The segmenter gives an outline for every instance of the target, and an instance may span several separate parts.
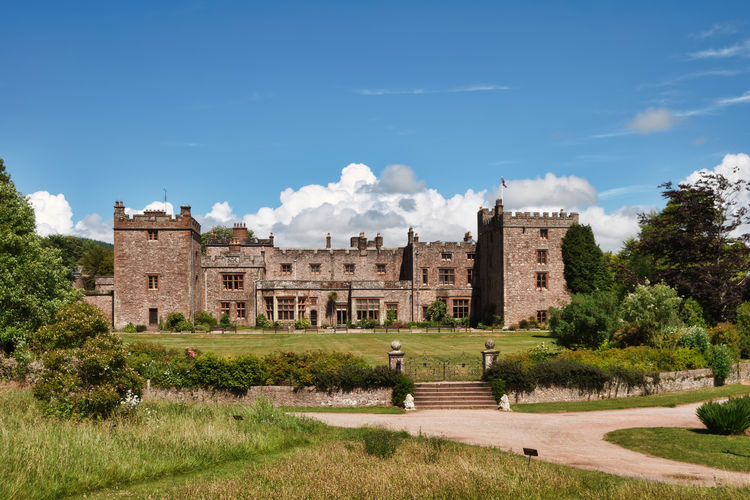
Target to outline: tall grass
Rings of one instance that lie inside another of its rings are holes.
[[[287,416],[267,403],[260,402],[254,406],[155,404],[146,405],[138,419],[97,422],[72,422],[42,417],[29,392],[0,388],[0,498],[42,498],[59,497],[194,470],[234,460],[245,460],[309,443],[326,431],[323,425],[310,420]]]

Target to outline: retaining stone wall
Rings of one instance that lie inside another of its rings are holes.
[[[346,393],[338,391],[330,393],[320,392],[311,387],[296,389],[292,386],[253,386],[244,394],[236,395],[228,391],[205,389],[174,388],[170,389],[152,388],[147,387],[144,391],[143,400],[164,400],[174,402],[201,402],[247,404],[253,404],[258,396],[268,397],[276,406],[310,406],[349,407],[372,406],[386,406],[391,404],[391,388],[387,388],[368,390],[356,390]]]
[[[575,389],[555,387],[546,388],[538,387],[531,393],[508,393],[510,401],[517,404],[526,403],[580,401],[606,399],[620,397],[628,397],[699,389],[713,387],[714,381],[711,369],[698,369],[673,372],[661,372],[658,385],[651,382],[645,391],[642,387],[629,389],[619,384],[607,384],[601,393],[582,393]],[[750,380],[750,363],[742,363],[734,366],[725,384],[737,383],[746,380]]]

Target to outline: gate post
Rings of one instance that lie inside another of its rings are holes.
[[[388,352],[389,362],[389,366],[391,370],[395,370],[401,373],[404,373],[404,357],[405,353],[401,349],[401,344],[398,340],[394,340],[391,344],[392,351]]]
[[[493,339],[488,339],[485,343],[486,349],[482,351],[483,359],[483,375],[494,364],[497,359],[499,352],[498,350],[494,349],[495,343]]]

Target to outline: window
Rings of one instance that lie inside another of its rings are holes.
[[[422,316],[423,320],[426,320],[429,306],[422,306]]]
[[[537,272],[536,275],[536,288],[539,289],[546,289],[548,288],[547,277],[547,273],[545,272]]]
[[[344,264],[344,274],[354,274],[355,266],[354,264]]]
[[[277,298],[277,304],[278,320],[294,320],[294,314],[295,302],[294,297],[289,297],[285,298]]]
[[[246,303],[244,302],[237,302],[236,304],[236,308],[237,318],[240,319],[245,319],[246,315]]]
[[[541,229],[540,230],[540,238],[544,239],[548,239],[548,230],[547,228],[543,228]]]
[[[467,253],[467,259],[470,260],[475,260],[475,253]]]
[[[473,268],[467,268],[467,282],[468,284],[472,284],[473,282]]]
[[[336,309],[337,325],[342,325],[347,323],[348,317],[348,309],[346,304],[336,304]]]
[[[310,264],[310,270],[312,274],[320,274],[321,270],[321,265],[319,264]]]
[[[386,270],[386,264],[376,264],[376,272],[379,274],[385,274]]]
[[[298,319],[300,318],[304,318],[305,316],[306,297],[301,297],[299,298],[298,299]]]
[[[222,274],[222,281],[224,290],[244,290],[244,274]]]
[[[229,315],[230,311],[230,302],[227,302],[223,301],[221,302],[220,303],[220,315],[222,316],[225,314]]]
[[[365,319],[370,319],[379,320],[379,299],[356,299],[357,309],[357,317],[358,321]]]
[[[439,271],[439,284],[455,284],[455,270],[451,268],[440,268]]]
[[[157,290],[158,288],[159,280],[159,276],[157,275],[148,275],[148,289],[153,290]]]
[[[153,241],[158,240],[158,230],[154,229],[151,229],[147,230],[147,237],[149,241]]]
[[[386,318],[389,318],[389,314],[391,310],[395,312],[391,315],[393,320],[397,320],[398,318],[398,303],[386,303],[386,311],[387,313]]]
[[[292,273],[292,265],[289,263],[282,263],[281,266],[281,274],[284,275],[291,275]]]
[[[541,324],[542,324],[546,323],[547,319],[547,311],[545,310],[539,310],[536,315],[537,319],[537,321]]]
[[[426,268],[422,268],[422,284],[428,284],[428,269]]]
[[[274,321],[274,308],[273,297],[266,297],[265,300],[266,316],[268,320],[273,321]]]
[[[540,264],[546,264],[547,262],[547,250],[537,250],[536,253],[537,259],[537,263]]]
[[[443,252],[442,254],[441,252],[441,259],[444,261],[452,261],[452,253],[447,252]]]
[[[469,316],[469,305],[470,299],[453,299],[453,318],[463,318]]]

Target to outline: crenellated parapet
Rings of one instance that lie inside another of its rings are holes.
[[[201,226],[191,215],[191,207],[183,204],[180,208],[180,213],[173,216],[166,213],[166,210],[146,210],[141,214],[136,214],[128,215],[125,211],[125,207],[123,201],[116,201],[114,207],[114,229],[118,230],[171,229],[176,229],[183,230],[188,229],[200,235]]]

